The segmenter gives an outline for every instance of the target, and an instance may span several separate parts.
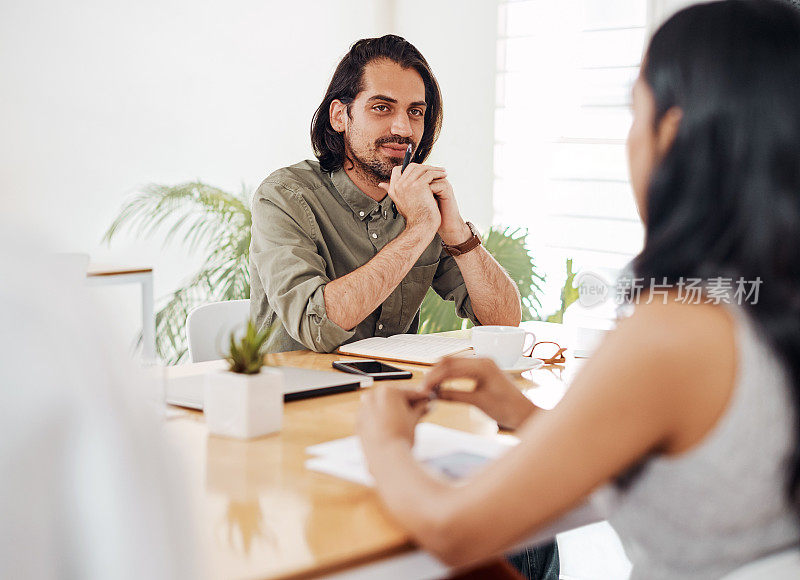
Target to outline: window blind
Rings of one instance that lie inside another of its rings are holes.
[[[529,242],[538,263],[552,279],[563,273],[565,258],[573,258],[578,267],[618,269],[640,251],[643,231],[637,216],[629,184],[624,140],[631,122],[630,90],[638,72],[647,32],[648,4],[645,0],[528,0],[499,2],[496,91],[494,213],[496,223],[529,227]]]

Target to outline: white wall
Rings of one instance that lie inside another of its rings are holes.
[[[482,228],[491,225],[493,211],[492,194],[493,183],[494,117],[497,34],[497,2],[493,0],[402,0],[397,3],[396,32],[411,41],[425,56],[435,73],[442,89],[444,104],[444,124],[440,138],[430,160],[432,164],[446,166],[464,217]]]
[[[250,1],[219,2],[179,0],[145,0],[134,3],[83,0],[73,4],[36,1],[15,3],[3,9],[0,33],[4,103],[0,113],[6,132],[2,153],[3,197],[13,210],[28,216],[64,250],[90,251],[95,259],[126,259],[163,265],[156,245],[115,246],[107,252],[96,245],[126,195],[148,182],[172,183],[197,178],[228,189],[257,185],[271,170],[311,155],[308,134],[309,120],[337,60],[355,37],[375,33],[369,2],[323,0],[294,3]],[[159,274],[170,280],[172,268],[161,267]]]
[[[433,160],[447,166],[468,219],[484,225],[490,222],[493,122],[495,2],[444,2],[347,0],[264,1],[260,0],[139,0],[135,2],[80,0],[70,3],[39,0],[4,0],[0,6],[0,195],[4,214],[36,231],[61,250],[88,252],[95,261],[153,265],[156,269],[156,297],[171,291],[199,262],[179,249],[161,250],[160,240],[137,242],[124,238],[107,249],[98,242],[127,195],[146,183],[175,183],[195,178],[231,190],[255,187],[271,170],[312,156],[308,134],[311,116],[339,59],[356,39],[393,31],[405,36],[423,51],[441,82],[445,97],[445,127]],[[135,330],[138,314],[135,288],[119,297],[121,314]]]
[[[710,0],[649,0],[650,4],[650,12],[651,28],[653,31],[670,16],[679,10],[689,5],[698,3]]]

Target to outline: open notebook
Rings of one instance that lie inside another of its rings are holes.
[[[399,334],[389,337],[373,337],[340,346],[338,352],[342,354],[402,362],[430,365],[437,363],[442,358],[472,349],[472,340],[438,335]]]

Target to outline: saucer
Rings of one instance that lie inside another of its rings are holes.
[[[536,369],[544,364],[541,359],[521,356],[514,364],[500,368],[505,372],[511,374],[520,374],[529,370]],[[455,356],[464,356],[470,358],[475,358],[476,356],[475,351],[468,351],[470,352]]]
[[[509,366],[500,367],[504,372],[512,374],[519,374],[539,367],[543,365],[542,359],[521,356],[515,363]]]

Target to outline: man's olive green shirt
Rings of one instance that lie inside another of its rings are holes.
[[[275,171],[259,187],[252,198],[252,235],[250,251],[251,297],[251,314],[260,329],[277,321],[267,345],[269,353],[308,348],[320,352],[330,352],[345,343],[370,337],[417,332],[419,309],[428,288],[432,287],[444,299],[454,301],[458,315],[477,323],[463,278],[454,259],[443,251],[437,234],[399,285],[383,303],[352,330],[345,330],[328,318],[324,298],[325,284],[360,268],[405,229],[405,221],[401,214],[394,218],[389,196],[378,202],[361,192],[342,169],[331,174],[322,171],[317,161],[306,161]]]

